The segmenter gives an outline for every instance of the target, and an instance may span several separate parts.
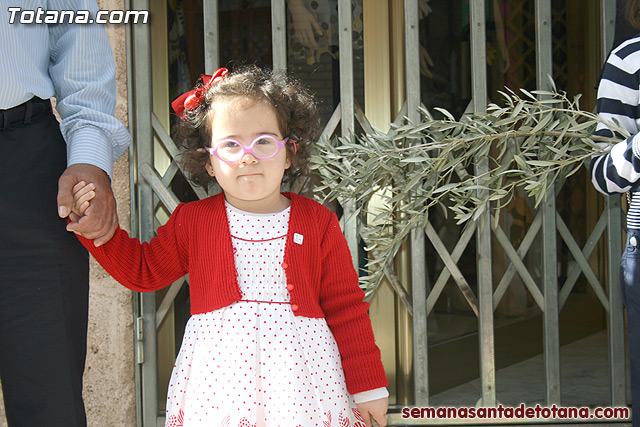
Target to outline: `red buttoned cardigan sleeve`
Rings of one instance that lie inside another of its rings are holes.
[[[327,227],[324,231],[321,245],[322,253],[322,272],[319,301],[327,322],[336,340],[339,349],[348,390],[351,394],[386,387],[388,383],[381,360],[381,353],[376,345],[368,312],[369,304],[364,301],[364,292],[358,287],[358,276],[353,266],[349,249],[335,214],[330,213]]]
[[[180,212],[184,204],[180,204],[176,209],[166,224],[158,228],[157,235],[149,242],[140,243],[139,239],[130,237],[127,232],[119,228],[110,241],[100,247],[95,247],[92,240],[86,239],[78,235],[79,240],[114,279],[131,290],[142,292],[153,291],[166,287],[187,273],[188,269],[188,252],[184,239],[178,236],[184,234],[180,220]]]

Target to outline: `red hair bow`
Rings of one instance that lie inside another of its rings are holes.
[[[219,68],[214,74],[213,76],[204,74],[200,75],[200,80],[201,78],[204,85],[185,93],[174,100],[171,104],[172,108],[180,118],[184,120],[184,111],[187,110],[191,111],[198,107],[210,86],[214,84],[225,76],[230,71],[226,68]]]

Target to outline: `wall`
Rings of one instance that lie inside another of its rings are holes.
[[[89,426],[136,426],[134,365],[133,342],[133,317],[132,292],[118,284],[92,259],[90,285],[90,306],[87,357],[87,365],[84,378],[84,396]],[[117,92],[116,117],[128,126],[127,83],[125,25],[110,25],[105,28],[110,40],[116,65]],[[115,163],[112,187],[118,204],[118,215],[120,223],[125,229],[129,229],[130,217],[129,161],[127,152]],[[99,0],[98,4],[101,10],[124,10],[124,0]]]
[[[84,381],[84,396],[89,426],[103,427],[116,426],[136,426],[133,338],[132,292],[122,287],[111,278],[92,260],[90,283],[90,304],[87,359]],[[117,118],[128,126],[126,51],[125,25],[107,26],[107,31],[111,44],[116,64],[118,97],[116,111]],[[128,155],[126,154],[114,164],[113,190],[117,200],[119,221],[128,230],[130,222],[129,193],[129,168]],[[97,2],[101,9],[124,10],[124,0],[102,0]],[[2,400],[0,398],[0,427],[7,427]]]

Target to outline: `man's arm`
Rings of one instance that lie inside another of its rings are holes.
[[[114,117],[116,98],[115,67],[109,42],[104,27],[99,24],[59,24],[50,26],[50,61],[49,72],[55,88],[57,101],[56,107],[62,119],[60,128],[67,145],[67,168],[59,180],[58,205],[60,217],[67,217],[71,211],[72,189],[79,181],[91,182],[96,185],[96,195],[82,219],[68,224],[68,229],[94,240],[96,245],[103,244],[111,238],[117,226],[116,204],[110,184],[114,161],[125,151],[132,139],[124,125]],[[66,10],[89,10],[94,18],[98,9],[95,0],[70,1],[66,0],[49,0],[49,9]]]

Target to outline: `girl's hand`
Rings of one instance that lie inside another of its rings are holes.
[[[365,402],[357,404],[357,407],[367,427],[372,427],[372,419],[377,422],[378,426],[383,427],[387,425],[386,416],[388,408],[388,397]]]
[[[95,185],[92,183],[87,184],[83,181],[79,181],[72,189],[73,200],[70,217],[72,221],[76,221],[83,216],[85,212],[90,205],[90,200],[95,197]]]

